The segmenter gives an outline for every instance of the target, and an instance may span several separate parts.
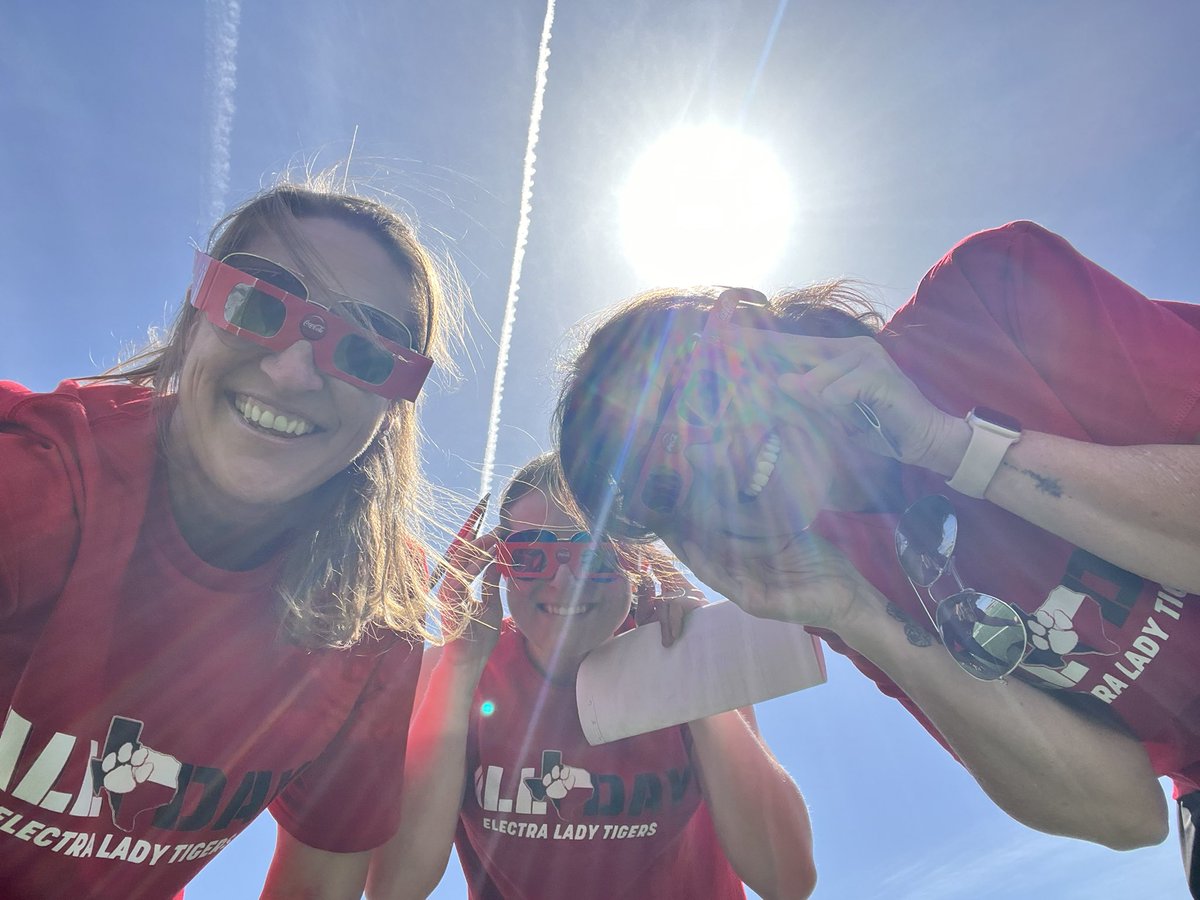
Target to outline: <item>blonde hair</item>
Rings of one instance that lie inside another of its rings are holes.
[[[435,641],[450,636],[433,632],[428,624],[439,603],[429,590],[426,558],[436,557],[425,535],[438,526],[432,517],[433,491],[420,470],[420,434],[415,403],[397,402],[390,404],[377,435],[363,453],[318,490],[326,494],[328,514],[299,533],[288,549],[277,586],[285,632],[297,643],[318,647],[348,647],[377,627]],[[415,335],[420,353],[434,357],[443,374],[451,370],[449,347],[461,339],[463,295],[449,262],[437,258],[419,242],[414,227],[396,211],[373,199],[334,188],[332,172],[280,183],[255,195],[215,224],[205,251],[218,260],[268,231],[306,251],[293,225],[300,218],[331,218],[361,230],[379,242],[408,276],[423,334]],[[166,334],[99,378],[118,379],[152,387],[162,398],[174,393],[199,312],[186,300]]]

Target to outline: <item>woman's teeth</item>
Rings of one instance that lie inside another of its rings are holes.
[[[781,450],[780,440],[776,434],[771,434],[764,442],[757,455],[755,461],[754,470],[747,484],[741,488],[741,498],[747,500],[753,500],[759,496],[770,479],[775,469]]]
[[[537,604],[538,608],[543,612],[553,615],[567,617],[586,613],[592,610],[597,604],[594,603],[577,606],[561,606],[546,604]]]
[[[261,428],[285,435],[302,436],[315,430],[315,426],[306,420],[296,417],[290,417],[283,413],[264,406],[257,401],[240,394],[235,396],[235,406],[244,419]]]

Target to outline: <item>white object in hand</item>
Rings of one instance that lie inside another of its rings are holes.
[[[825,664],[819,641],[798,625],[753,617],[727,600],[694,609],[687,616],[681,637],[670,647],[662,647],[659,623],[652,623],[615,636],[590,653],[579,667],[576,695],[581,726],[589,744],[596,745],[692,721],[787,694],[826,682]]]

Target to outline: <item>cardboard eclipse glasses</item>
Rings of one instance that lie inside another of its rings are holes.
[[[416,400],[432,366],[433,360],[416,352],[410,330],[395,318],[367,304],[348,299],[331,309],[309,299],[305,283],[286,267],[250,253],[232,253],[221,262],[197,250],[191,302],[216,328],[279,353],[302,339],[311,343],[316,368],[356,387],[391,400]]]
[[[530,529],[513,533],[497,545],[496,557],[500,573],[507,578],[521,580],[553,579],[562,566],[568,566],[577,578],[600,582],[611,582],[620,577],[623,569],[614,544],[607,540],[596,541],[588,532],[580,532],[566,539],[559,539],[553,532],[542,529]]]

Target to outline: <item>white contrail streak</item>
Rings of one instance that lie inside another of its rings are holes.
[[[235,110],[234,98],[236,87],[236,61],[240,20],[240,0],[211,0],[205,6],[207,50],[205,80],[207,91],[206,99],[211,123],[211,141],[207,191],[208,197],[207,217],[209,222],[216,221],[224,214],[226,197],[229,188],[231,135]]]
[[[493,475],[503,392],[519,290],[519,284],[528,236],[538,139],[547,79],[551,32],[554,16],[555,0],[548,0],[539,48],[532,108],[524,164],[519,220],[509,285],[498,349],[497,362],[481,478],[480,494],[489,490]]]

